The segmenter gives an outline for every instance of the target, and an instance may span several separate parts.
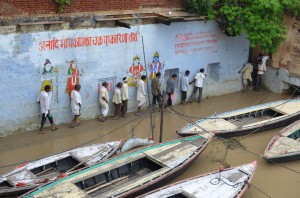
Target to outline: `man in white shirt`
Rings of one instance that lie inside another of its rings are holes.
[[[104,122],[109,111],[109,100],[108,89],[107,91],[108,84],[107,82],[103,82],[102,85],[100,92],[99,102],[101,107],[101,114],[100,118],[99,118],[101,122]]]
[[[137,98],[138,106],[137,111],[135,115],[137,116],[141,116],[142,115],[141,111],[142,109],[142,105],[145,103],[146,99],[146,94],[144,86],[144,81],[146,80],[146,76],[144,74],[137,82],[136,87],[137,85]]]
[[[121,113],[122,117],[127,117],[126,112],[127,114],[128,100],[129,99],[128,92],[127,77],[124,77],[123,80],[123,84],[121,90],[122,105],[121,109]]]
[[[181,104],[186,104],[187,93],[189,85],[188,77],[190,73],[189,69],[188,71],[187,69],[185,72],[185,75],[181,77],[180,88],[181,88],[182,98]]]
[[[52,131],[59,129],[54,125],[53,117],[50,113],[50,99],[48,93],[50,92],[51,88],[51,86],[50,85],[46,85],[44,89],[44,91],[40,92],[40,93],[37,99],[37,102],[40,103],[40,112],[41,110],[42,118],[41,125],[39,130],[39,134],[45,134],[45,133],[41,131],[43,130],[45,122],[47,117],[50,122]]]
[[[121,107],[122,103],[121,94],[122,83],[120,82],[118,82],[115,89],[112,101],[114,104],[115,109],[114,113],[114,117],[113,120],[117,120],[120,116],[121,112]]]
[[[260,59],[258,60],[257,73],[256,84],[255,91],[258,91],[256,92],[260,91],[260,88],[262,83],[263,75],[266,70],[266,67],[264,63],[263,65],[263,61]]]
[[[82,102],[81,97],[79,93],[81,87],[78,83],[78,85],[76,85],[74,90],[72,91],[70,96],[71,98],[71,108],[74,115],[74,116],[71,122],[71,128],[75,128],[73,127],[77,126],[81,124],[76,120],[80,117],[80,113]]]
[[[202,68],[201,67],[200,72],[197,73],[194,80],[188,84],[191,84],[195,82],[194,88],[192,94],[190,98],[189,103],[192,103],[192,101],[194,98],[198,90],[199,90],[198,101],[198,103],[200,103],[202,99],[202,95],[204,80],[206,77],[206,75],[204,73],[204,69]]]

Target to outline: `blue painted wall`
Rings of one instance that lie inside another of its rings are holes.
[[[159,54],[160,62],[164,62],[166,69],[179,68],[180,75],[187,69],[191,70],[190,80],[201,67],[207,69],[207,65],[213,63],[219,63],[219,81],[216,82],[207,78],[203,95],[210,96],[233,92],[240,89],[240,78],[238,71],[248,59],[249,43],[244,36],[230,37],[224,36],[215,22],[178,22],[167,26],[158,24],[152,25],[135,26],[130,29],[120,28],[106,28],[73,30],[55,31],[21,34],[0,35],[0,91],[0,135],[5,136],[20,130],[31,130],[39,127],[40,120],[39,105],[35,102],[42,84],[41,77],[45,59],[49,59],[56,70],[53,81],[54,87],[51,106],[56,123],[68,123],[72,117],[69,96],[65,93],[69,61],[76,59],[80,74],[80,83],[82,87],[81,95],[83,100],[82,119],[91,119],[99,115],[98,92],[98,81],[104,78],[111,78],[118,82],[125,76],[130,76],[128,71],[133,62],[133,57],[137,55],[141,57],[141,63],[145,68],[145,63],[152,62],[153,56],[156,50]],[[75,48],[62,48],[60,44],[63,39],[70,38],[105,36],[128,33],[137,33],[138,37],[135,41],[109,44],[83,46]],[[129,87],[131,98],[128,109],[133,112],[136,108],[135,87]],[[49,41],[57,38],[58,42],[55,49],[50,50],[46,47],[41,50],[41,42]],[[146,61],[143,56],[142,36],[144,41]],[[178,93],[175,100],[179,102],[180,95]]]

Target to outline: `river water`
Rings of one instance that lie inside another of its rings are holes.
[[[108,119],[104,124],[95,120],[83,121],[81,125],[72,129],[65,125],[59,126],[59,130],[52,132],[49,128],[45,130],[48,134],[37,134],[37,131],[29,132],[4,138],[0,138],[0,173],[3,173],[13,168],[19,163],[32,160],[37,159],[70,149],[78,146],[130,138],[133,130],[135,137],[144,138],[151,134],[150,125],[151,127],[149,114],[138,119],[133,114],[129,114],[128,118],[116,120]],[[260,157],[271,138],[283,128],[277,129],[255,133],[244,138],[240,142],[246,147],[246,151],[237,147],[233,150],[229,149],[226,153],[226,147],[220,140],[216,139],[211,142],[206,149],[185,172],[170,183],[201,174],[218,170],[222,162],[225,162],[231,166],[237,166],[243,164],[249,163],[255,160],[259,163],[252,183],[252,187],[245,192],[244,198],[263,198],[267,197],[278,198],[300,198],[300,161],[296,161],[274,164],[267,162]],[[163,142],[180,137],[174,132],[187,124],[189,119],[195,121],[198,119],[214,114],[263,103],[290,98],[289,94],[280,95],[265,91],[260,92],[251,92],[243,93],[239,92],[222,96],[209,98],[204,99],[201,104],[195,103],[184,105],[179,105],[172,107],[184,115],[173,114],[167,111],[164,115],[163,136]],[[152,117],[154,129],[154,139],[157,144],[159,138],[160,120],[160,113],[156,112]]]

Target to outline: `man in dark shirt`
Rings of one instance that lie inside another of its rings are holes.
[[[159,71],[157,74],[156,72],[156,77],[152,79],[151,85],[153,98],[152,103],[153,108],[156,104],[156,102],[158,103],[161,108],[161,96],[162,98],[161,93],[160,84],[159,80],[160,81],[161,74]]]
[[[172,100],[174,93],[175,86],[177,75],[178,74],[173,74],[170,79],[167,80],[167,83],[166,92],[168,95],[167,106],[172,106],[172,102],[173,104]]]

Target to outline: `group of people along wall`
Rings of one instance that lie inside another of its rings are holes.
[[[129,111],[136,111],[136,94],[135,81],[142,75],[147,75],[147,83],[159,70],[163,75],[163,83],[174,73],[182,75],[187,68],[191,71],[191,80],[201,67],[205,69],[207,76],[204,88],[204,96],[219,95],[236,91],[240,89],[240,76],[236,75],[248,58],[249,43],[244,36],[234,37],[228,37],[223,34],[216,23],[212,21],[206,22],[198,21],[196,22],[181,22],[173,23],[169,26],[157,24],[134,26],[129,29],[119,27],[113,28],[106,28],[37,32],[22,34],[14,34],[0,35],[1,93],[0,98],[0,135],[4,136],[17,131],[31,130],[38,128],[40,121],[39,106],[36,102],[36,98],[46,84],[52,85],[51,96],[51,110],[57,124],[69,122],[71,117],[70,102],[69,94],[76,84],[80,83],[82,87],[81,92],[83,102],[82,109],[82,119],[93,119],[99,115],[99,108],[98,97],[102,82],[107,81],[109,85],[109,93],[112,94],[115,86],[123,77],[129,77]],[[175,101],[179,101],[180,94],[175,95]]]

